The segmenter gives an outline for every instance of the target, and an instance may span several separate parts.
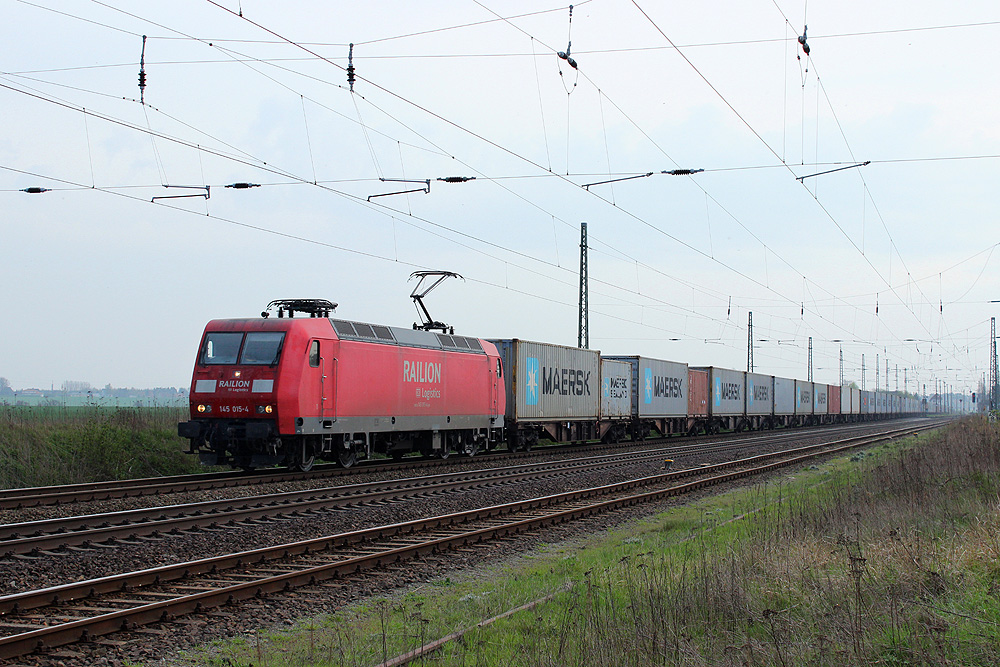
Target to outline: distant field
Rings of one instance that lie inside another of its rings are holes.
[[[185,407],[189,404],[187,394],[171,398],[114,397],[64,396],[55,397],[49,396],[25,395],[19,393],[14,395],[6,395],[0,398],[0,406],[17,406],[24,407],[47,406],[74,407],[103,407],[107,408],[122,407]]]
[[[0,405],[0,487],[9,488],[188,473],[202,471],[196,458],[184,453],[188,443],[176,435],[176,424],[187,417],[187,407],[170,406],[148,407],[120,407],[92,403],[85,406],[58,405],[54,406],[22,406]]]

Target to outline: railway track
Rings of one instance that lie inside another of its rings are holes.
[[[356,474],[360,472],[431,469],[454,464],[454,459],[425,459],[409,458],[403,461],[380,460],[364,462],[348,469],[333,465],[318,466],[309,472],[294,472],[286,470],[276,470],[263,473],[250,473],[242,471],[231,471],[86,483],[43,487],[31,487],[15,489],[0,489],[0,509],[15,509],[127,498],[131,498],[289,482],[330,479]],[[597,445],[561,445],[537,448],[530,452],[499,452],[482,454],[469,461],[519,460],[555,453],[591,452],[620,449],[634,446],[674,443],[681,449],[689,442],[696,446],[705,441],[703,436],[696,438],[680,437],[648,439],[644,441]],[[824,427],[820,430],[783,430],[712,436],[711,443],[732,439],[740,442],[762,438],[798,437],[806,433],[827,433],[869,427],[871,423]]]
[[[48,556],[81,551],[78,547],[110,546],[117,543],[133,544],[147,536],[159,540],[190,531],[244,526],[251,522],[280,517],[299,517],[354,506],[488,487],[647,463],[659,463],[667,457],[681,458],[743,450],[754,446],[759,438],[701,442],[689,445],[562,460],[363,483],[129,510],[54,518],[0,525],[0,557],[20,555]],[[767,437],[769,444],[789,439],[802,439],[803,433],[788,432]]]
[[[940,426],[939,422],[923,424],[882,434],[851,437],[689,470],[667,472],[619,483],[329,536],[5,596],[0,603],[0,658],[12,658],[44,648],[64,645],[151,623],[165,621],[242,600],[300,587],[323,589],[331,580],[418,557],[460,548],[470,548],[497,539],[617,509],[647,503],[805,462],[817,456],[833,454]],[[683,477],[697,474],[699,478],[678,484]]]

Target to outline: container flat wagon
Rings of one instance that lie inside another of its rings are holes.
[[[774,377],[774,409],[773,420],[776,426],[788,427],[794,425],[795,415],[795,380],[786,378]]]
[[[582,442],[600,438],[600,355],[598,351],[515,339],[491,339],[498,349],[507,376],[506,389],[507,399],[505,421],[508,445],[513,450],[530,450],[542,437],[557,442]]]
[[[687,364],[637,356],[611,356],[602,358],[629,364],[632,373],[631,392],[632,439],[644,439],[654,431],[663,436],[690,432],[695,420],[688,418],[691,386]]]
[[[701,367],[697,369],[708,373],[708,418],[706,432],[716,433],[723,429],[739,431],[746,427],[745,412],[745,372],[715,367]]]
[[[601,366],[601,424],[599,433],[602,440],[618,442],[632,436],[633,375],[632,367],[629,363],[602,357],[600,362]]]
[[[821,383],[813,383],[813,418],[812,423],[817,424],[824,424],[829,423],[828,416],[828,386]]]
[[[774,413],[774,376],[752,373],[745,373],[746,421],[749,429],[757,430],[774,427],[773,417]]]

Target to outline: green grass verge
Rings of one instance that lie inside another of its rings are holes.
[[[837,665],[1000,665],[1000,440],[996,426],[972,418],[934,435],[910,438],[678,508],[578,543],[547,545],[513,562],[429,582],[396,597],[369,601],[303,624],[289,632],[262,632],[248,639],[225,642],[185,655],[186,663],[215,666],[372,665],[555,592],[553,599],[466,634],[423,661],[446,665]]]
[[[184,453],[189,443],[177,436],[177,423],[187,418],[187,409],[175,407],[111,407],[92,405],[77,407],[51,407],[0,406],[0,488],[10,488],[189,473],[203,471],[196,457]]]

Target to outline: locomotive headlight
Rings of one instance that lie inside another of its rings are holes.
[[[273,411],[273,407],[270,405],[263,406],[259,405],[256,408],[257,414],[271,414]]]
[[[265,413],[270,414],[273,412],[273,409],[271,405],[267,405],[264,409]]]
[[[200,413],[211,413],[211,406],[209,405],[203,404],[199,404],[197,407],[197,411]]]

